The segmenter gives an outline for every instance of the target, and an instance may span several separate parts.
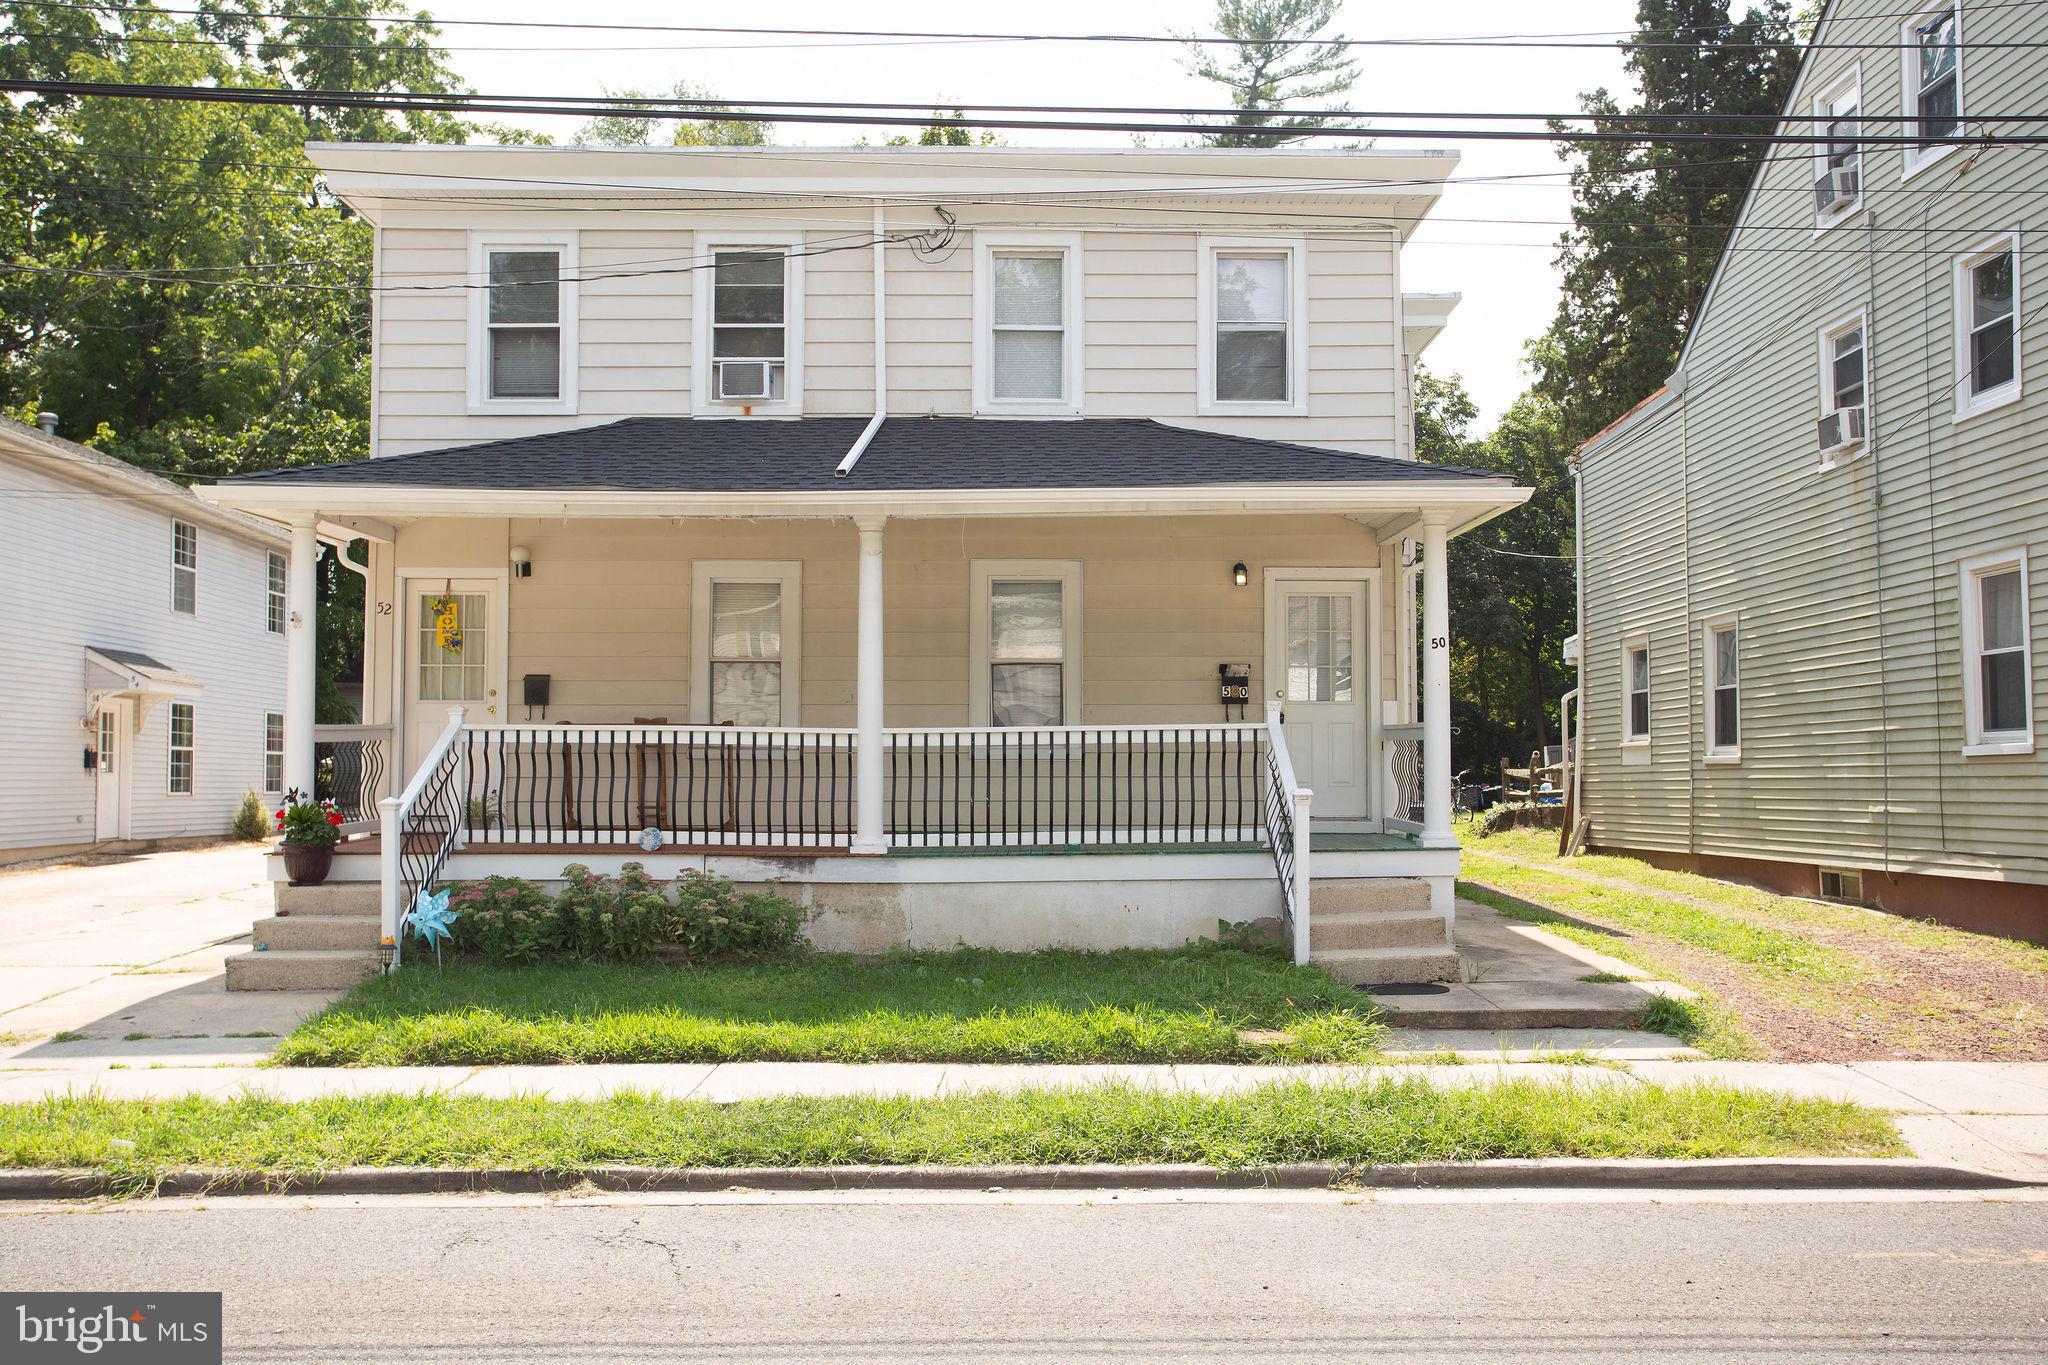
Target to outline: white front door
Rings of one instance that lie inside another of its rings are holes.
[[[107,702],[96,712],[94,737],[96,802],[95,839],[103,841],[126,838],[124,788],[128,762],[128,702]]]
[[[502,642],[496,637],[503,626],[497,609],[498,585],[490,580],[408,580],[404,584],[405,604],[404,751],[401,770],[408,779],[446,727],[450,705],[465,705],[470,723],[491,725],[502,720]],[[459,637],[449,645],[442,642],[439,621],[443,602],[452,604]]]
[[[1359,820],[1369,817],[1368,699],[1371,688],[1369,596],[1366,581],[1274,577],[1268,584],[1265,674],[1269,707],[1280,707],[1289,754],[1298,780],[1313,791],[1313,815],[1320,820]]]

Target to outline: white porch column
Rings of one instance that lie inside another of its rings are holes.
[[[1424,819],[1420,840],[1425,846],[1448,847],[1456,845],[1452,821],[1452,745],[1446,519],[1442,513],[1425,514],[1423,529],[1423,625]]]
[[[314,787],[314,712],[316,683],[316,569],[319,550],[315,516],[309,514],[291,518],[286,604],[286,632],[287,642],[284,723],[284,780],[287,788],[296,788],[310,796]]]
[[[857,727],[856,747],[855,834],[851,846],[854,853],[879,854],[888,850],[882,821],[885,803],[883,558],[885,518],[857,519],[859,537],[856,717]]]

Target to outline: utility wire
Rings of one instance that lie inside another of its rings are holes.
[[[654,105],[624,105],[608,99],[583,102],[540,96],[413,94],[252,87],[184,86],[123,82],[53,81],[12,78],[0,80],[0,91],[37,95],[374,110],[397,112],[497,113],[590,118],[650,116]],[[965,118],[818,112],[773,113],[729,108],[680,107],[671,102],[661,104],[659,117],[701,121],[1059,131],[1192,134],[1242,133],[1239,124],[1168,124],[1106,119],[1066,120]],[[1745,145],[1832,145],[1842,139],[1825,133],[1646,133],[1548,128],[1541,130],[1499,129],[1457,129],[1455,135],[1463,140],[1574,143],[1729,143]],[[1289,128],[1290,135],[1303,137],[1443,140],[1447,129],[1367,126]],[[1958,141],[1979,147],[2048,145],[2048,132],[1972,136]],[[1865,135],[1856,140],[1863,146],[1921,145],[1927,140],[1913,135]]]

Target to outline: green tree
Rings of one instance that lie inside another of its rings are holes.
[[[1573,681],[1561,658],[1561,643],[1575,626],[1572,448],[1556,405],[1539,393],[1526,393],[1509,409],[1491,435],[1479,440],[1470,433],[1478,412],[1458,379],[1418,370],[1415,395],[1416,456],[1427,462],[1498,471],[1535,490],[1528,503],[1453,540],[1447,567],[1454,634],[1451,665],[1455,767],[1492,775],[1501,756],[1519,763],[1532,749],[1552,742],[1557,732],[1556,701]]]
[[[586,122],[578,131],[576,141],[587,144],[628,147],[654,145],[658,133],[666,131],[666,146],[761,146],[770,143],[774,127],[773,123],[734,119],[666,119],[653,114],[643,117],[623,115],[603,115]],[[699,101],[716,99],[709,91],[679,79],[665,98]],[[639,90],[603,90],[607,99],[650,99]],[[719,112],[730,112],[730,106],[718,105],[710,107]]]
[[[921,128],[915,140],[907,135],[892,135],[884,141],[885,146],[928,146],[990,147],[1003,145],[1003,139],[993,130],[968,128],[957,123],[944,125],[934,122]],[[957,108],[948,116],[942,109],[935,108],[931,113],[934,120],[950,117],[954,120],[964,120],[964,110]]]
[[[1338,12],[1340,0],[1218,0],[1213,29],[1231,44],[1192,43],[1183,64],[1192,74],[1225,87],[1236,110],[1231,131],[1200,135],[1202,144],[1223,147],[1275,147],[1302,140],[1308,131],[1332,125],[1329,115],[1277,115],[1276,109],[1311,101],[1326,103],[1349,92],[1357,77],[1357,67],[1340,33],[1323,34]]]
[[[1581,106],[1603,131],[1640,134],[1640,140],[1571,144],[1561,153],[1571,166],[1573,226],[1562,240],[1563,291],[1555,321],[1532,348],[1538,391],[1557,404],[1567,436],[1583,441],[1660,386],[1673,366],[1767,142],[1676,142],[1672,136],[1707,133],[1753,139],[1771,133],[1798,70],[1799,53],[1795,24],[1782,0],[1766,0],[1734,20],[1727,0],[1640,0],[1637,33],[1624,43],[1627,69],[1641,93],[1625,105],[1604,88],[1582,98]]]

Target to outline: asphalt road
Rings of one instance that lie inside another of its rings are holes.
[[[0,1207],[0,1287],[226,1289],[229,1358],[268,1361],[1059,1361],[1401,1359],[1434,1361],[1599,1360],[1950,1360],[2039,1362],[2048,1357],[2048,1202],[1826,1200],[1810,1202],[1341,1202],[1331,1197],[1150,1204],[1100,1195],[1097,1202],[672,1202],[216,1200],[209,1205],[139,1204],[101,1213]]]

